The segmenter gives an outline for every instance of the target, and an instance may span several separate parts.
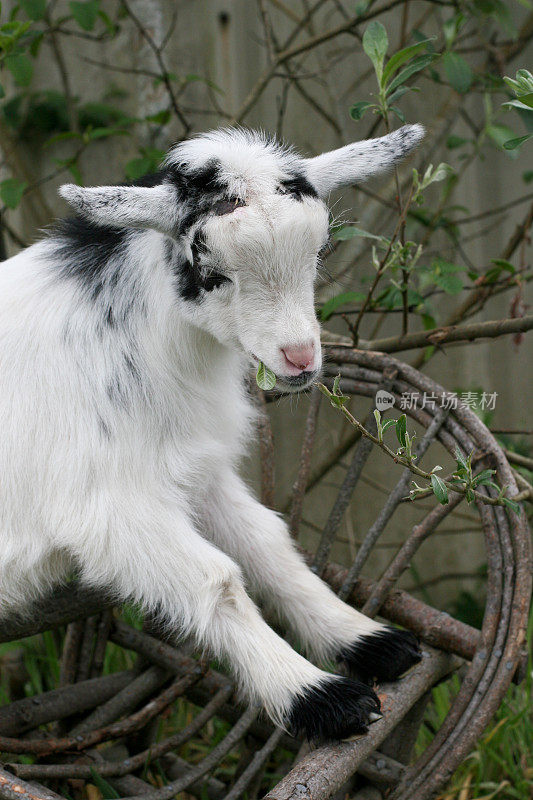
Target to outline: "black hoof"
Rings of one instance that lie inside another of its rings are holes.
[[[287,719],[290,730],[294,735],[303,734],[311,741],[316,742],[328,740],[344,739],[357,734],[367,733],[370,722],[377,721],[380,710],[380,702],[378,697],[367,685],[351,679],[333,675],[326,678],[316,686],[307,688],[304,693],[295,699]]]
[[[388,627],[383,630],[375,633],[362,636],[352,645],[343,649],[337,656],[337,661],[342,662],[347,666],[350,673],[358,678],[371,682],[375,679],[379,682],[385,682],[397,679],[421,660],[421,654],[417,637],[408,631]]]

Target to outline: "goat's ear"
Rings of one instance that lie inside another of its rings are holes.
[[[335,188],[359,182],[377,173],[388,170],[415,148],[424,136],[426,132],[421,124],[405,126],[383,137],[357,142],[327,153],[305,160],[308,178],[320,196],[324,197]]]
[[[100,224],[117,228],[129,227],[154,229],[167,234],[175,230],[179,215],[179,206],[175,190],[170,186],[165,184],[152,187],[120,186],[109,186],[86,188],[71,184],[65,184],[59,188],[59,193],[74,209],[80,215]]]

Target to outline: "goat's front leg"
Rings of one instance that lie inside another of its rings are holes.
[[[340,600],[307,566],[294,546],[284,522],[278,515],[255,500],[239,477],[229,471],[219,475],[212,484],[204,506],[206,531],[213,531],[214,542],[240,564],[255,593],[282,616],[308,651],[321,661],[334,659],[347,665],[353,674],[368,681],[375,678],[379,681],[395,680],[421,659],[416,637],[411,633],[385,625],[368,618]]]
[[[239,567],[233,560],[199,534],[187,514],[174,509],[167,513],[158,508],[157,502],[146,503],[143,511],[137,497],[130,507],[135,510],[119,527],[100,540],[87,538],[79,543],[75,553],[83,569],[82,576],[88,583],[114,587],[123,598],[132,598],[152,610],[160,613],[171,628],[194,637],[215,656],[229,663],[235,673],[239,687],[250,700],[260,702],[274,721],[295,732],[300,730],[313,740],[340,738],[366,731],[368,723],[379,717],[379,699],[368,686],[357,681],[324,672],[297,653],[267,625],[245,590]],[[129,507],[122,504],[122,513]]]

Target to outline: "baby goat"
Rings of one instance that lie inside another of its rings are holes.
[[[416,124],[374,140],[359,142],[308,160],[260,134],[239,129],[214,131],[175,146],[160,172],[133,185],[90,188],[67,185],[60,190],[77,215],[60,222],[45,238],[1,265],[0,282],[0,614],[12,614],[75,571],[89,585],[114,589],[117,599],[130,599],[157,613],[180,635],[193,635],[201,646],[229,662],[247,699],[261,703],[275,722],[316,739],[344,737],[364,731],[379,714],[379,701],[369,683],[398,677],[421,658],[415,637],[365,617],[344,603],[307,567],[290,540],[284,521],[256,500],[236,470],[253,428],[254,412],[245,381],[252,362],[262,361],[276,374],[281,390],[295,391],[309,387],[321,369],[319,327],[314,314],[313,291],[318,255],[328,241],[328,210],[323,200],[330,191],[392,166],[418,143],[424,130]],[[247,591],[279,612],[300,644],[317,662],[342,661],[360,680],[329,674],[304,658],[266,624]]]

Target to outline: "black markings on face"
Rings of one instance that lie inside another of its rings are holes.
[[[187,210],[181,219],[178,234],[183,235],[195,224],[210,213],[216,200],[227,198],[228,190],[227,184],[220,179],[220,164],[216,159],[212,159],[200,168],[190,170],[174,168],[170,168],[167,173],[167,179],[174,184],[178,192],[179,201],[185,204]]]
[[[295,199],[300,201],[305,197],[319,198],[316,190],[303,174],[299,173],[294,173],[290,177],[281,181],[279,189],[280,193],[290,195]]]
[[[173,241],[168,240],[166,245],[167,259],[178,280],[178,290],[181,297],[185,300],[193,302],[200,302],[205,295],[224,284],[230,282],[229,278],[221,273],[209,263],[210,255],[203,232],[199,229],[195,234],[191,246],[192,260],[187,260],[178,252],[178,248]]]

